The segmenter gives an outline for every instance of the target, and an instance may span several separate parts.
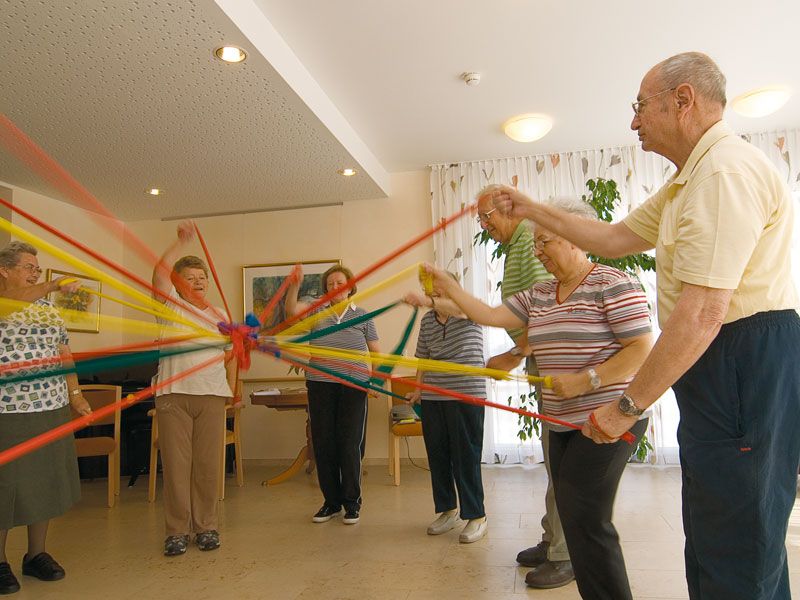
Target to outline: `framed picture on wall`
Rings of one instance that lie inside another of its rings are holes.
[[[244,314],[252,313],[259,316],[291,271],[296,263],[275,263],[258,265],[246,265],[242,267],[243,275],[243,288]],[[330,268],[340,264],[341,260],[325,260],[321,261],[301,261],[304,275],[297,298],[302,302],[310,303],[323,296],[321,275]],[[286,319],[284,304],[282,299],[276,307],[271,317],[262,325],[264,329],[269,329]]]
[[[102,285],[99,280],[82,275],[48,268],[46,277],[49,282],[64,276],[73,277],[80,281],[80,288],[74,292],[56,291],[50,293],[49,298],[61,312],[67,331],[93,333],[99,333],[101,299],[97,294],[102,293]]]

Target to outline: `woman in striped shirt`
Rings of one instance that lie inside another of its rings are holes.
[[[370,365],[367,360],[355,361],[314,357],[306,374],[311,435],[320,488],[325,502],[311,520],[316,523],[327,522],[344,510],[343,524],[353,525],[359,522],[361,505],[361,466],[365,445],[367,410],[367,393],[362,389],[348,386],[312,367],[318,366],[343,376],[358,379],[365,388],[370,375],[364,374]],[[311,340],[310,345],[368,352],[379,352],[378,337],[374,322],[369,320]],[[343,303],[357,291],[356,285],[347,290],[346,284],[354,275],[348,268],[338,265],[327,270],[321,277],[323,295],[338,290],[328,303],[315,310],[313,314]],[[311,326],[314,331],[341,324],[366,314],[365,310],[350,301]],[[298,300],[299,284],[295,283],[288,287],[286,295],[286,313],[291,317],[305,310],[308,305]],[[300,270],[298,280],[302,282],[303,274]]]
[[[460,543],[472,543],[484,537],[488,529],[483,501],[484,497],[480,465],[483,439],[484,407],[466,404],[428,390],[417,389],[406,396],[411,403],[421,402],[423,435],[430,468],[435,511],[440,515],[426,530],[429,535],[441,535],[454,528],[459,518],[468,521],[459,537]],[[416,352],[416,358],[440,360],[461,364],[482,367],[484,363],[482,327],[460,315],[451,317],[436,310],[425,313],[421,321]],[[417,381],[480,398],[486,398],[486,384],[484,378],[450,373],[426,372],[418,368]],[[457,508],[457,496],[460,501],[460,514]]]
[[[506,328],[527,326],[529,342],[542,375],[553,376],[553,388],[543,390],[543,414],[581,425],[598,406],[618,401],[649,352],[653,342],[647,300],[639,282],[621,271],[590,261],[585,252],[539,225],[535,232],[535,254],[556,279],[538,283],[528,290],[507,298],[502,306],[491,307],[466,293],[444,272],[431,268],[436,289],[450,297],[470,319],[482,324]],[[559,425],[550,425],[550,469],[555,488],[557,506],[561,517],[581,597],[623,600],[632,598],[617,532],[611,520],[614,500],[623,469],[635,446],[621,441],[608,445],[597,445],[577,431]],[[565,199],[552,202],[564,210],[588,218],[596,218],[593,208],[581,201]],[[638,440],[646,429],[647,419],[644,415],[630,431]]]

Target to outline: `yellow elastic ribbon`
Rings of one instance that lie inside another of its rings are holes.
[[[436,360],[405,357],[390,354],[363,352],[284,342],[278,339],[275,343],[282,348],[300,354],[322,357],[392,365],[400,365],[414,368],[424,371],[430,371],[450,373],[461,373],[469,375],[490,377],[494,379],[504,380],[523,381],[531,383],[541,383],[548,388],[552,388],[552,376],[544,377],[510,373],[502,370],[471,366]]]
[[[152,307],[163,319],[183,324],[195,330],[208,331],[191,321],[182,317],[162,303],[126,284],[106,274],[98,269],[19,227],[5,219],[0,218],[0,228],[42,250],[94,278],[106,283],[121,292],[127,294],[148,306]]]

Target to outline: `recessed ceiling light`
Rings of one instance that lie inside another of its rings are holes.
[[[352,168],[342,168],[344,169],[339,169],[337,172],[341,175],[346,176],[344,177],[349,177],[353,176],[357,174],[356,170]]]
[[[161,195],[165,192],[164,191],[163,189],[155,188],[150,188],[146,190],[147,194],[155,196]]]
[[[791,91],[788,87],[782,86],[769,86],[747,92],[735,98],[731,104],[734,111],[739,114],[746,117],[755,118],[763,117],[771,114],[777,111],[787,102],[791,95]]]
[[[244,61],[247,56],[246,52],[241,48],[234,46],[224,46],[218,48],[214,51],[214,55],[221,60],[228,63],[239,63]]]
[[[551,130],[553,123],[549,117],[539,114],[522,114],[514,117],[510,119],[503,125],[503,129],[506,135],[514,141],[523,142],[532,142],[542,138]]]

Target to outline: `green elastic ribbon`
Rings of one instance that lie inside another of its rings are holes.
[[[221,342],[212,344],[197,345],[166,350],[152,350],[108,356],[76,361],[73,367],[60,366],[43,370],[33,374],[29,373],[25,374],[18,373],[7,377],[0,375],[0,385],[74,373],[77,375],[143,364],[156,361],[160,358],[178,355],[207,349],[224,348],[228,342]]]
[[[398,356],[402,355],[415,325],[418,314],[418,307],[414,307],[412,314],[406,326],[400,341],[396,347],[392,350],[391,354]],[[377,367],[375,371],[389,375],[391,374],[396,364],[383,364]],[[384,379],[374,376],[370,379],[370,383],[383,386]]]
[[[403,303],[398,301],[376,310],[354,318],[298,337],[291,340],[294,343],[301,343],[322,337],[362,323],[370,320]]]

